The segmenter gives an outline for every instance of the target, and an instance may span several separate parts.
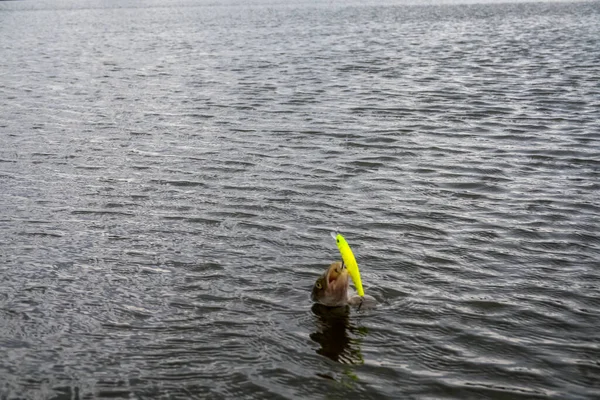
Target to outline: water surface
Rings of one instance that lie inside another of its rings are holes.
[[[597,397],[600,378],[600,82],[600,3],[435,4],[316,2],[202,2],[182,1],[108,2],[84,1],[15,1],[0,4],[0,398],[398,398],[591,399]],[[377,297],[379,308],[359,311],[330,310],[310,304],[309,293],[316,278],[339,254],[328,232],[339,226],[356,253],[367,293]]]

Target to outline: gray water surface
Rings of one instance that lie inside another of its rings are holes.
[[[0,398],[212,398],[594,399],[600,395],[600,2],[481,4],[298,2],[91,1],[0,1]],[[311,284],[339,254],[329,232],[338,226],[356,253],[366,291],[380,303],[372,310],[330,310],[310,304]]]

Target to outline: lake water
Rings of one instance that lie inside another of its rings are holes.
[[[316,1],[107,1],[0,1],[0,399],[155,398],[233,398],[594,399],[600,394],[600,2],[480,4]],[[377,309],[331,310],[313,306],[309,297],[313,282],[340,255],[329,233],[337,227],[343,233],[357,255],[366,291],[379,302]]]

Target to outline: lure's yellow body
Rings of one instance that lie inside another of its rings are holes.
[[[344,263],[353,281],[359,296],[364,296],[364,291],[362,285],[359,269],[356,260],[350,247],[342,235],[338,233],[335,237],[337,245],[341,254]]]

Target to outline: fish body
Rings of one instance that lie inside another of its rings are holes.
[[[338,261],[331,264],[328,268],[316,281],[313,287],[311,295],[312,301],[331,307],[344,306],[348,304],[348,289],[349,287],[348,272],[343,263]]]
[[[349,289],[349,272],[342,261],[338,261],[331,264],[327,269],[316,281],[312,289],[311,298],[313,302],[329,307],[357,306],[359,309],[374,308],[377,302],[375,298],[369,295],[359,296]]]

